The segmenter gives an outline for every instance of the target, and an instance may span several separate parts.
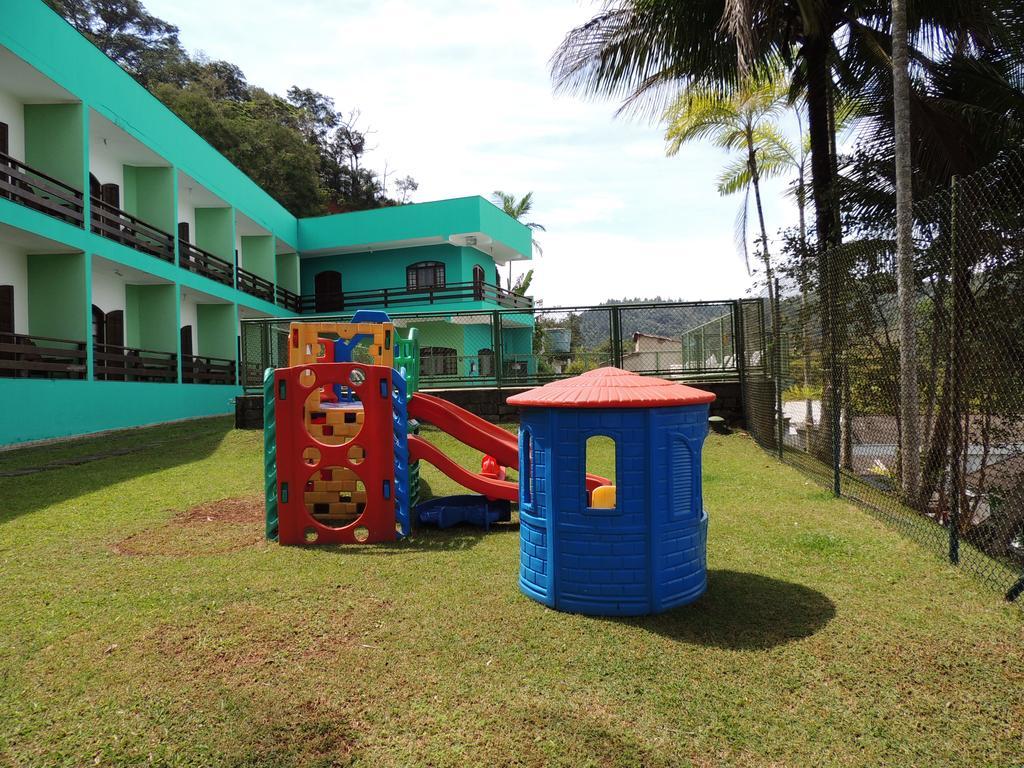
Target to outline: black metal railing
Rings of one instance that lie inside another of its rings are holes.
[[[386,308],[463,301],[488,301],[505,308],[530,309],[533,305],[532,298],[518,295],[495,285],[472,281],[468,282],[451,283],[441,286],[410,289],[406,286],[359,291],[352,291],[301,296],[301,313],[345,312],[362,308]]]
[[[84,204],[83,193],[23,163],[4,153],[0,153],[0,198],[11,200],[78,226],[82,226],[84,221]]]
[[[173,353],[105,344],[95,344],[93,353],[94,363],[94,374],[97,380],[148,382],[166,382],[173,383],[177,381],[177,355]]]
[[[251,295],[273,303],[275,299],[275,286],[273,282],[259,276],[240,267],[236,269],[237,279],[237,287],[238,289]]]
[[[228,286],[234,286],[234,266],[229,262],[185,241],[179,240],[179,266],[191,272],[208,278]]]
[[[137,218],[93,196],[90,200],[91,208],[92,231],[105,237],[168,262],[174,263],[174,239],[172,235]]]
[[[218,384],[233,385],[235,381],[236,364],[234,360],[205,356],[182,355],[182,383],[206,384]]]
[[[297,313],[301,313],[302,309],[302,296],[280,286],[276,287],[276,301],[277,305],[289,311]]]
[[[85,379],[86,371],[86,347],[84,342],[32,335],[9,333],[0,333],[0,377],[13,378]]]

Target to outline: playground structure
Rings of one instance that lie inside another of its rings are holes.
[[[697,599],[706,589],[707,518],[701,493],[701,454],[713,393],[613,368],[602,368],[516,395],[507,401],[523,409],[519,437],[438,397],[417,391],[417,337],[415,329],[399,339],[387,314],[363,311],[349,323],[293,323],[289,334],[289,367],[265,372],[267,537],[292,545],[385,542],[410,535],[414,507],[421,521],[444,527],[467,522],[483,527],[511,519],[511,501],[518,501],[520,524],[520,589],[525,595],[554,609],[596,615],[636,615],[662,612]],[[426,422],[486,455],[479,473],[463,467],[415,432]],[[418,464],[424,460],[475,494],[433,499],[418,505]],[[616,476],[610,480],[585,471],[593,438],[612,440]],[[506,467],[518,467],[518,482],[505,479]]]
[[[518,484],[504,479],[504,468],[519,465],[516,436],[440,398],[418,392],[419,364],[417,332],[413,327],[403,339],[385,312],[361,311],[348,323],[294,323],[290,325],[288,367],[265,372],[265,435],[266,535],[285,545],[375,543],[408,536],[418,496],[418,461],[425,460],[480,497],[451,497],[451,511],[439,512],[444,499],[423,510],[425,519],[443,526],[462,520],[485,526],[510,517],[510,502],[518,498]],[[484,471],[471,473],[416,433],[421,422],[428,423],[486,454]]]

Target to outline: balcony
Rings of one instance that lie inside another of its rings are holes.
[[[172,353],[134,348],[108,344],[94,344],[94,373],[96,380],[175,383],[177,379],[177,355]]]
[[[189,271],[228,286],[234,286],[234,269],[231,263],[185,241],[179,241],[179,266]]]
[[[365,291],[330,293],[321,293],[317,295],[301,295],[300,313],[348,312],[363,308],[385,308],[409,306],[419,306],[462,301],[488,301],[505,308],[516,308],[529,309],[534,305],[531,298],[518,295],[496,285],[471,281],[459,283],[449,283],[442,287],[410,289],[406,286]]]
[[[49,176],[38,171],[6,154],[0,153],[0,198],[11,200],[77,226],[82,226],[84,222],[84,204],[83,193]]]
[[[86,371],[86,347],[84,342],[31,335],[8,333],[0,333],[0,378],[11,378],[84,379]]]
[[[237,270],[237,288],[242,291],[261,299],[273,303],[275,299],[275,287],[274,283],[240,267]]]
[[[92,231],[117,242],[170,263],[174,263],[174,239],[172,235],[142,221],[94,196],[90,196],[92,212]]]
[[[287,310],[297,314],[302,312],[302,296],[280,286],[276,287],[276,301],[277,305]]]
[[[182,383],[201,384],[212,384],[235,385],[236,362],[233,360],[205,356],[198,356],[184,355],[182,361]]]

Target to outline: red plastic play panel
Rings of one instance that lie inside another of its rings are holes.
[[[535,389],[512,396],[507,400],[508,404],[517,406],[555,408],[644,408],[703,404],[712,402],[717,396],[713,393],[653,377],[645,376],[611,367],[606,367],[590,371],[573,378],[556,381]]]
[[[279,538],[281,544],[299,545],[310,544],[371,543],[396,540],[394,501],[394,453],[391,396],[392,368],[351,363],[332,363],[300,366],[275,370],[275,416],[277,427]],[[328,445],[317,440],[309,434],[304,423],[304,405],[314,388],[324,387],[330,390],[333,383],[351,388],[360,399],[364,412],[364,422],[359,432],[352,440],[340,445]],[[334,528],[317,521],[306,508],[304,490],[312,475],[331,467],[344,467],[355,473],[365,486],[366,504],[358,518],[342,527]],[[365,450],[365,458],[357,464],[349,460],[349,450],[355,444]],[[319,461],[311,462],[302,458],[306,448],[315,448],[320,454]],[[299,377],[310,370],[315,378],[306,377],[302,384]]]

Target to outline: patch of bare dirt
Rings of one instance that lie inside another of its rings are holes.
[[[209,502],[179,513],[165,523],[132,535],[112,545],[112,550],[117,554],[129,556],[152,556],[156,555],[183,557],[229,553],[255,545],[264,540],[264,500],[259,496],[247,496]]]

